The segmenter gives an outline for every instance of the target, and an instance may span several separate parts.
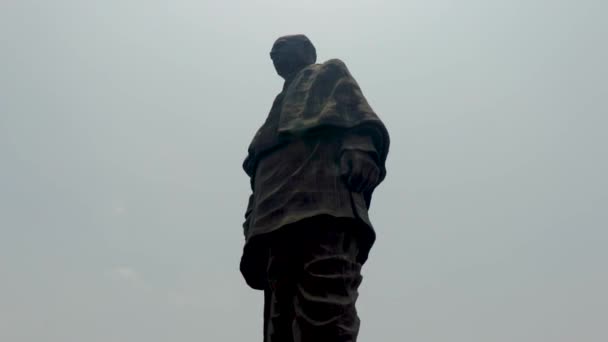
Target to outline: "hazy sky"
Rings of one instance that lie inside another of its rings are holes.
[[[339,57],[347,64],[370,103],[387,125],[392,137],[387,179],[377,191],[370,214],[379,236],[365,267],[359,307],[362,324],[360,341],[475,342],[603,342],[608,340],[608,163],[607,159],[608,91],[607,1],[515,0],[285,1],[1,0],[0,5],[0,342],[102,342],[261,341],[262,293],[248,289],[237,270],[243,241],[241,225],[249,189],[248,179],[240,167],[251,137],[264,120],[283,81],[275,74],[268,54],[274,40],[283,34],[306,33],[316,46],[320,61]]]

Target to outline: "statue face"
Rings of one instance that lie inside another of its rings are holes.
[[[298,71],[304,67],[315,62],[315,60],[311,60],[311,56],[314,54],[314,49],[306,37],[299,35],[294,36],[287,36],[279,38],[274,44],[270,53],[270,55],[277,73],[284,78]]]

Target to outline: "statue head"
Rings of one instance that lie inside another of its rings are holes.
[[[286,78],[296,73],[305,67],[316,62],[316,49],[306,36],[301,34],[299,35],[291,35],[278,38],[273,45],[270,54],[272,61],[277,72],[281,77]]]

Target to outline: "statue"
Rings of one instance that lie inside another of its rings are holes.
[[[251,142],[243,167],[249,176],[252,190],[243,225],[246,240],[240,265],[241,272],[250,287],[264,291],[264,342],[356,341],[359,325],[355,304],[361,279],[361,269],[375,240],[375,233],[368,216],[373,190],[386,177],[385,163],[389,147],[389,135],[384,125],[365,100],[358,85],[342,61],[335,59],[316,65],[316,49],[304,34],[280,37],[273,45],[270,55],[277,73],[285,80],[283,88],[273,102],[269,115]]]

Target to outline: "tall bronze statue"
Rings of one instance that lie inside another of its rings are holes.
[[[385,164],[389,147],[389,135],[384,125],[368,104],[356,82],[342,61],[335,59],[316,65],[316,49],[304,34],[280,37],[274,44],[270,53],[276,71],[285,81],[282,91],[276,97],[266,120],[252,140],[243,167],[249,176],[252,190],[243,225],[246,241],[239,269],[250,287],[264,291],[264,342],[356,342],[359,326],[355,304],[361,279],[361,269],[375,240],[375,233],[368,217],[373,191],[386,176]]]

